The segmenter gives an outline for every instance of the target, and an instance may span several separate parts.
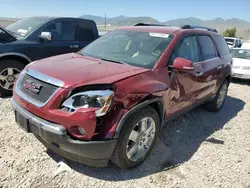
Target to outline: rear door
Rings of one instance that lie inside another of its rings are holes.
[[[197,35],[196,37],[198,42],[200,58],[200,62],[196,64],[194,64],[194,69],[196,72],[196,77],[197,87],[196,89],[198,94],[197,98],[195,102],[198,102],[204,99],[214,93],[216,86],[217,82],[221,77],[221,69],[222,71],[224,65],[223,64],[219,56],[215,45],[212,39],[209,35]]]
[[[77,23],[75,35],[77,43],[78,41],[79,49],[81,49],[87,45],[92,42],[97,38],[98,38],[98,34],[95,22],[94,22],[90,20],[79,19]]]

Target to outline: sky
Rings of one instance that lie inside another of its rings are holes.
[[[232,18],[239,18],[250,22],[250,0],[239,0],[235,1],[229,0],[90,0],[21,0],[0,0],[0,17],[10,17],[14,18],[16,17],[20,18],[34,16],[65,16],[76,17],[87,14],[100,16],[104,16],[106,11],[107,17],[113,17],[122,15],[127,16],[149,16],[161,21],[165,21],[178,18],[195,17],[205,20],[213,19],[220,17],[225,19]]]

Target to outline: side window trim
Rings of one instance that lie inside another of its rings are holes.
[[[220,56],[216,45],[215,42],[211,36],[207,34],[196,34],[196,39],[199,46],[200,53],[199,57],[200,56],[200,61],[205,61],[209,60],[210,59],[203,60],[201,60],[202,58],[201,59],[202,54],[201,45],[198,39],[198,36],[206,36],[210,38],[213,44],[215,51],[215,57],[214,58],[210,58],[212,59],[216,58],[220,58]]]

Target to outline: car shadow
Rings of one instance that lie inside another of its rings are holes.
[[[231,81],[231,83],[237,84],[250,86],[250,80],[241,79],[237,78],[233,78]]]
[[[228,96],[222,109],[216,113],[208,112],[202,106],[186,114],[167,124],[162,130],[160,136],[157,141],[154,149],[149,157],[145,160],[143,164],[132,170],[123,170],[111,164],[106,168],[93,168],[74,162],[66,160],[69,166],[76,171],[88,176],[108,181],[122,181],[131,179],[135,179],[147,176],[158,172],[165,171],[180,165],[185,162],[191,159],[191,158],[195,153],[203,142],[208,142],[211,144],[224,144],[225,141],[210,137],[213,133],[224,128],[225,124],[233,118],[243,109],[245,102],[239,99]],[[64,160],[62,157],[48,150],[48,154],[57,162]],[[225,129],[230,129],[230,126],[226,126]]]

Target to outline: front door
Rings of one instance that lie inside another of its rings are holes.
[[[194,67],[194,70],[178,70],[174,69],[170,71],[170,89],[166,92],[166,96],[169,100],[169,109],[167,109],[166,114],[169,117],[178,112],[181,112],[186,109],[190,107],[194,102],[199,91],[200,92],[197,80],[197,71]],[[180,42],[175,48],[170,58],[169,63],[170,67],[174,62],[177,57],[185,58],[192,61],[194,66],[199,63],[199,53],[197,41],[195,36],[191,35],[192,36],[187,36],[183,38]]]
[[[72,20],[66,19],[61,19],[51,23],[44,28],[43,31],[46,32],[51,32],[52,34],[52,40],[50,41],[41,41],[43,42],[39,45],[40,51],[39,49],[41,58],[43,58],[56,55],[74,52],[76,52],[80,49],[79,44],[79,42],[75,40],[75,29],[77,21],[73,19]]]

